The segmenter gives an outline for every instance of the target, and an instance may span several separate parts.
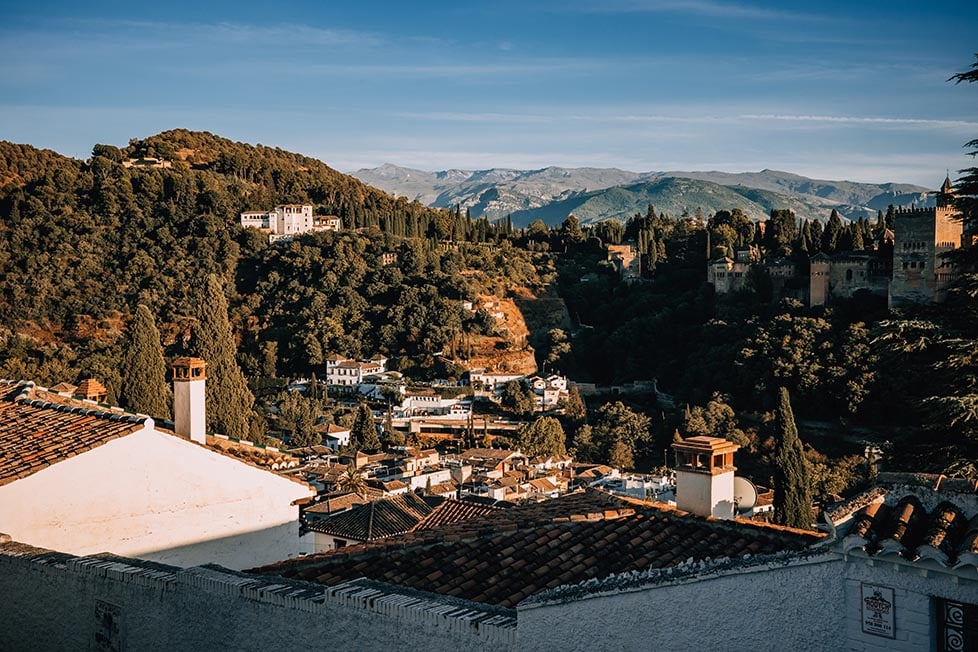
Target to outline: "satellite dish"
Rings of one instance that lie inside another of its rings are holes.
[[[735,476],[734,481],[734,500],[739,511],[748,511],[756,505],[758,494],[756,487],[751,481],[743,477]]]

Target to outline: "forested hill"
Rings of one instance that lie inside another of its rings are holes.
[[[317,213],[340,215],[346,228],[375,227],[390,234],[439,238],[464,235],[466,221],[451,212],[391,197],[312,158],[270,147],[241,144],[204,132],[175,130],[132,142],[125,148],[95,144],[90,160],[81,161],[29,146],[0,142],[0,254],[5,272],[2,283],[5,299],[0,311],[4,324],[24,318],[59,325],[71,314],[103,315],[141,301],[171,312],[186,298],[180,291],[194,278],[214,271],[228,276],[239,253],[238,214],[243,210],[271,208],[279,203],[314,203]],[[173,163],[170,168],[127,168],[122,163],[129,158],[155,157]]]
[[[29,360],[25,367],[6,369],[7,376],[32,377],[35,369],[48,369],[47,376],[70,380],[71,373],[57,374],[59,364],[67,369],[98,357],[99,346],[114,343],[139,302],[153,310],[168,342],[186,341],[198,292],[208,274],[214,273],[224,280],[234,310],[244,311],[257,282],[254,271],[273,255],[264,234],[239,227],[241,210],[269,209],[280,203],[305,202],[315,204],[315,213],[342,215],[346,230],[363,229],[362,235],[349,234],[351,241],[375,241],[387,251],[398,251],[400,236],[414,236],[433,253],[437,240],[486,240],[502,228],[453,212],[393,198],[314,159],[279,149],[238,143],[208,133],[173,130],[119,147],[95,144],[91,159],[83,161],[26,145],[0,142],[0,339],[8,359]],[[127,160],[150,157],[170,162],[170,167],[126,167]]]

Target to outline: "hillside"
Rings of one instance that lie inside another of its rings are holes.
[[[250,374],[309,373],[329,351],[354,356],[385,352],[410,358],[439,350],[471,326],[456,309],[460,299],[512,285],[532,287],[542,284],[530,253],[476,245],[501,234],[487,223],[389,196],[312,158],[274,148],[237,143],[208,133],[174,130],[118,147],[95,144],[91,159],[82,161],[25,145],[0,142],[0,313],[0,377],[33,378],[45,383],[72,382],[87,372],[111,382],[118,377],[120,349],[130,316],[141,302],[155,315],[170,355],[188,351],[203,283],[209,274],[216,274],[225,284],[239,341],[241,363]],[[345,232],[311,235],[280,246],[269,246],[266,235],[240,227],[239,212],[293,202],[312,202],[316,213],[343,215]],[[170,167],[126,167],[130,158],[162,158]],[[481,270],[470,278],[460,279],[458,270]],[[454,248],[441,248],[438,242],[452,238]]]
[[[633,172],[617,169],[551,167],[529,171],[508,169],[425,171],[386,165],[377,168],[356,171],[353,176],[395,195],[415,199],[431,206],[451,207],[459,204],[475,217],[487,216],[492,220],[512,213],[517,224],[524,225],[538,218],[549,224],[560,223],[573,209],[582,220],[621,219],[646,209],[642,196],[650,196],[656,208],[678,216],[686,209],[693,213],[698,206],[705,212],[738,207],[755,217],[768,214],[772,208],[791,208],[801,218],[826,220],[833,208],[849,219],[871,217],[891,204],[902,206],[927,204],[926,189],[914,185],[886,183],[880,184],[821,180],[773,170],[749,173],[667,171],[663,172]],[[668,179],[684,179],[709,185],[655,185]],[[640,184],[651,184],[647,189],[637,188]]]

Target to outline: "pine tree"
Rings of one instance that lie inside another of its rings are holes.
[[[254,400],[236,360],[236,352],[232,329],[228,316],[228,308],[222,285],[216,275],[210,274],[207,279],[203,299],[198,306],[197,323],[194,333],[193,350],[208,363],[206,390],[208,428],[232,437],[246,437],[249,431],[249,420]]]
[[[153,315],[145,305],[138,305],[134,319],[131,324],[122,363],[122,390],[120,399],[123,405],[133,411],[168,420],[171,415],[171,391],[166,382],[166,364],[164,359],[160,336]]]
[[[776,414],[774,460],[775,469],[774,478],[774,523],[802,529],[810,529],[812,520],[811,507],[812,503],[809,491],[809,475],[802,443],[799,439],[787,388],[782,387],[779,391],[779,405]]]

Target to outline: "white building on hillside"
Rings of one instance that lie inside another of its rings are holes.
[[[340,217],[334,216],[313,216],[313,205],[279,205],[271,212],[253,211],[244,212],[240,214],[241,225],[246,228],[254,228],[268,231],[270,242],[283,239],[288,239],[307,232],[338,230],[342,229],[342,221]]]
[[[208,446],[204,432],[204,363],[196,359],[180,359],[174,369],[176,433],[160,428],[151,417],[131,414],[36,387],[33,383],[2,381],[0,394],[0,531],[31,545],[84,555],[107,551],[182,566],[215,563],[238,570],[260,562],[296,556],[300,551],[297,502],[316,494],[311,486],[243,461],[228,451]]]
[[[385,373],[386,358],[377,357],[364,361],[349,360],[334,354],[327,357],[326,364],[327,381],[328,385],[350,386],[362,384],[367,376]]]

